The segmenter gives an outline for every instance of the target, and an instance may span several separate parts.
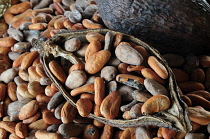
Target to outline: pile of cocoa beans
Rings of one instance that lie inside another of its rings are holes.
[[[76,103],[77,109],[67,102],[57,88],[51,81],[46,74],[40,59],[39,53],[33,48],[31,43],[33,38],[45,41],[58,33],[70,31],[89,29],[106,28],[97,10],[97,5],[95,1],[87,0],[32,0],[28,1],[22,0],[11,0],[12,6],[5,12],[4,16],[0,21],[0,119],[0,138],[19,139],[19,138],[34,139],[96,139],[100,138],[113,139],[135,138],[154,139],[192,139],[196,138],[203,139],[209,139],[210,133],[210,56],[204,55],[199,56],[191,54],[184,56],[172,53],[168,54],[161,54],[165,59],[173,71],[180,91],[180,96],[186,105],[193,129],[190,133],[185,133],[179,132],[166,128],[155,126],[156,125],[133,128],[125,128],[121,129],[109,126],[87,117],[91,111],[98,116],[103,116],[108,119],[112,119],[116,117],[121,117],[125,119],[131,119],[168,109],[171,100],[168,96],[167,87],[164,87],[167,81],[168,75],[167,70],[161,64],[156,57],[152,56],[142,46],[137,46],[131,42],[123,42],[120,33],[113,38],[115,51],[111,50],[108,42],[103,46],[106,36],[99,34],[96,40],[89,41],[87,36],[88,43],[84,43],[76,38],[70,39],[62,46],[64,50],[71,52],[80,57],[82,61],[86,62],[85,66],[78,64],[73,65],[68,61],[62,58],[51,61],[49,65],[51,71],[61,83],[63,83],[71,95],[78,98]],[[145,87],[140,90],[130,86],[126,79],[131,79],[137,81]],[[115,53],[116,57],[111,59],[109,53]],[[94,39],[94,35],[90,33],[90,39]],[[131,54],[129,58],[127,54],[128,50]],[[105,89],[108,93],[102,94]],[[161,109],[155,107],[162,106]],[[141,77],[134,75],[141,75]]]

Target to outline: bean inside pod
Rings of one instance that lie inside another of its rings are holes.
[[[178,131],[187,132],[192,128],[187,115],[187,111],[183,102],[178,94],[178,90],[174,76],[168,65],[157,50],[138,39],[132,36],[106,29],[97,29],[93,30],[77,31],[58,34],[46,41],[33,40],[32,45],[38,50],[46,73],[62,94],[73,106],[77,108],[80,116],[92,118],[108,125],[121,128],[151,125],[170,128]],[[125,117],[126,113],[130,115],[126,116]]]

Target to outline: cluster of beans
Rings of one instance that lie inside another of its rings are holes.
[[[101,28],[105,27],[97,10],[97,4],[93,1],[79,0],[75,1],[63,0],[36,0],[26,1],[12,0],[12,5],[6,12],[0,24],[0,115],[1,119],[0,124],[0,138],[6,139],[7,138],[13,139],[24,138],[33,139],[37,138],[43,139],[47,138],[51,139],[72,138],[70,139],[87,138],[122,138],[139,138],[143,136],[146,138],[166,139],[171,138],[182,138],[191,139],[196,138],[205,139],[209,137],[210,129],[210,111],[209,78],[210,56],[198,56],[190,55],[185,57],[173,54],[164,54],[163,56],[169,64],[175,75],[181,91],[181,97],[186,103],[188,107],[190,119],[194,130],[187,134],[174,131],[166,128],[151,126],[121,129],[115,128],[85,117],[88,114],[79,112],[64,99],[62,95],[56,87],[45,74],[38,52],[33,49],[31,44],[32,38],[45,40],[55,35],[59,32],[68,31],[90,29]],[[118,90],[124,93],[125,102],[132,101],[129,105],[121,106],[120,109],[124,114],[121,113],[124,119],[130,119],[140,117],[143,113],[137,110],[143,105],[138,102],[143,102],[153,96],[149,95],[147,98],[145,91],[148,96],[148,91],[143,90],[139,92],[128,86],[122,85],[122,80],[121,86]],[[147,73],[153,71],[157,73],[150,65],[142,65],[147,68],[138,69],[134,69],[139,66],[132,67],[124,63],[118,63],[118,72],[126,74],[142,74],[142,77],[149,78]],[[75,72],[74,68],[85,68],[79,65],[69,65],[64,59],[60,59],[60,64],[65,73]],[[98,82],[102,77],[107,83],[112,76],[104,77],[104,75],[110,75],[109,68],[104,70],[104,74],[98,76]],[[88,46],[83,43],[81,48],[75,52],[78,55],[85,57],[84,53]],[[80,95],[80,99],[85,98],[93,99],[93,94],[89,93],[88,94]],[[165,84],[165,79],[160,78],[158,74],[158,83]],[[77,106],[83,106],[84,101],[78,101]],[[69,47],[65,47],[65,51],[72,51]],[[50,63],[53,65],[57,61]],[[94,77],[91,82],[95,81]],[[112,83],[117,84],[113,80]],[[114,86],[110,84],[110,88]],[[142,98],[141,92],[144,94]]]

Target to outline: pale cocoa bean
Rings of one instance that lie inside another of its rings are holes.
[[[133,48],[132,47],[129,43],[123,42],[122,42],[116,47],[115,51],[116,57],[121,61],[128,64],[135,65],[141,65],[142,61],[143,63],[143,58],[141,54]]]
[[[50,125],[47,129],[48,132],[57,132],[60,125],[61,124],[52,124],[54,125]]]
[[[18,113],[25,104],[20,102],[21,101],[15,101],[13,102],[8,105],[7,113],[10,117],[11,116]]]
[[[40,34],[40,31],[38,30],[25,30],[23,31],[25,40],[29,42],[32,42],[32,39],[38,39]]]
[[[110,93],[114,91],[117,91],[118,86],[116,81],[111,81],[107,84],[106,88],[108,91],[108,93]]]
[[[23,83],[27,83],[19,76],[17,76],[14,78],[14,82],[17,84],[15,85],[19,85]]]
[[[62,103],[55,108],[54,113],[54,114],[57,119],[61,119],[61,112],[62,108],[65,103],[64,102]]]
[[[107,63],[107,65],[118,67],[121,62],[118,58],[114,57],[111,57]]]
[[[122,105],[120,108],[120,109],[122,112],[129,111],[130,111],[131,108],[137,103],[139,103],[135,100],[134,100],[129,103],[125,105]]]
[[[40,80],[40,84],[43,85],[50,85],[52,82],[49,78],[45,77],[41,77]]]
[[[121,100],[124,101],[132,101],[133,100],[132,93],[134,90],[132,87],[126,85],[123,85],[119,86],[118,90],[121,96]]]
[[[9,28],[7,31],[10,37],[14,38],[16,40],[21,42],[22,40],[23,42],[24,37],[22,32],[20,30],[12,28]]]
[[[66,87],[68,87],[70,89],[74,89],[81,86],[82,85],[87,81],[87,77],[85,72],[81,70],[75,70],[71,72],[68,76],[65,83]]]
[[[130,116],[133,118],[137,118],[141,116],[142,116],[141,109],[141,108],[143,104],[144,103],[139,103],[135,104],[135,105],[131,107],[130,112]]]
[[[86,49],[87,51],[88,44],[81,44],[80,49],[75,52],[76,55],[81,57],[85,57]]]
[[[161,94],[164,95],[169,96],[169,94],[166,88],[165,87],[154,80],[150,79],[145,79],[144,82],[145,87],[153,96]]]
[[[106,66],[102,68],[101,71],[101,77],[105,79],[105,81],[110,81],[114,79],[116,77],[117,73],[117,69],[113,66]]]
[[[144,127],[140,127],[142,126],[136,128],[136,138],[150,139],[152,138],[151,132],[147,129]]]
[[[18,72],[18,68],[12,68],[8,69],[1,73],[0,78],[0,80],[6,83],[8,83],[14,79]]]
[[[132,93],[132,95],[133,99],[141,102],[145,102],[150,98],[153,96],[147,92],[138,90],[134,90]]]
[[[82,20],[82,16],[80,12],[79,11],[75,9],[75,10],[72,11],[67,13],[65,12],[66,17],[70,19],[69,20],[73,23],[77,23],[81,21]]]
[[[107,32],[105,35],[105,39],[104,50],[110,50],[111,52],[112,41],[113,43],[114,34],[110,32]]]
[[[14,61],[14,60],[18,58],[21,54],[20,52],[9,52],[8,55],[10,59]]]
[[[90,4],[92,5],[88,5],[84,10],[83,15],[84,17],[82,18],[91,18],[95,12],[96,12],[98,7],[96,6],[98,5]]]
[[[10,116],[9,119],[11,122],[18,122],[20,120],[19,117],[19,113],[17,113],[15,114]]]
[[[22,102],[23,103],[27,103],[32,100],[31,98],[27,98],[22,96],[18,93],[16,94],[17,96],[18,101]]]
[[[207,137],[205,134],[201,133],[187,133],[185,137],[185,139],[197,139],[195,138],[200,139],[206,139]]]
[[[27,22],[20,24],[19,29],[22,30],[28,30],[29,29],[28,26],[33,23],[31,22]]]
[[[68,40],[67,40],[64,45],[66,51],[72,52],[76,51],[80,48],[81,44],[80,40],[76,38],[72,38]]]

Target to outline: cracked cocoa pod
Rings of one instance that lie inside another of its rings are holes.
[[[156,48],[162,53],[169,52],[184,54],[193,53],[209,53],[205,50],[210,50],[210,8],[209,1],[203,0],[171,0],[173,1],[167,0],[114,0],[96,0],[98,7],[99,12],[105,24],[108,28],[120,31],[126,33],[130,34],[146,42]]]
[[[167,84],[167,88],[169,93],[169,97],[171,101],[170,108],[164,111],[161,111],[151,115],[141,116],[137,118],[129,120],[119,119],[109,119],[102,117],[97,116],[91,113],[87,117],[92,118],[107,125],[120,128],[138,127],[141,126],[152,125],[169,128],[177,131],[188,132],[192,129],[187,112],[186,106],[180,98],[177,85],[172,71],[166,62],[161,56],[157,50],[138,39],[132,36],[118,32],[107,29],[96,29],[94,30],[87,30],[77,31],[62,33],[56,35],[52,38],[45,41],[46,42],[34,39],[32,42],[33,47],[39,52],[42,63],[47,76],[49,77],[59,90],[68,102],[72,103],[72,106],[76,107],[76,97],[71,96],[71,94],[66,90],[65,85],[62,84],[50,70],[49,66],[49,62],[58,57],[62,57],[68,60],[74,64],[78,63],[83,64],[78,58],[71,53],[65,51],[60,47],[62,43],[72,38],[77,38],[82,41],[87,41],[86,35],[91,32],[99,33],[104,35],[108,32],[110,32],[114,35],[121,33],[123,35],[124,41],[128,42],[132,42],[136,44],[145,48],[151,55],[156,57],[166,68],[168,72]],[[129,81],[135,81],[139,78],[130,76],[128,77],[134,79]],[[125,77],[121,73],[119,77]],[[126,78],[121,82],[125,82]]]

